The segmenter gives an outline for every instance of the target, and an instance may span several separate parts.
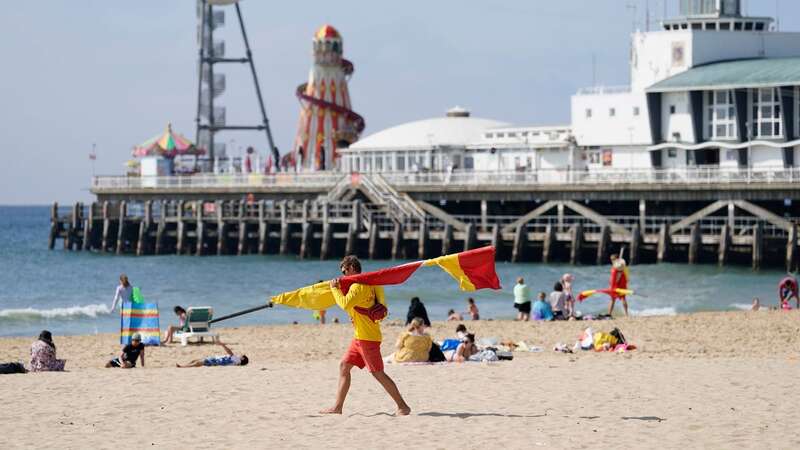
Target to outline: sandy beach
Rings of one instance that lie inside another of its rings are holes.
[[[130,370],[102,369],[104,363],[119,352],[116,335],[55,336],[59,357],[67,359],[67,372],[0,376],[0,435],[6,448],[244,448],[271,446],[281,448],[537,448],[800,448],[800,432],[794,424],[800,396],[800,313],[770,311],[709,313],[589,322],[528,323],[497,321],[465,322],[478,336],[530,343],[544,348],[543,353],[515,352],[513,361],[422,366],[386,365],[413,410],[410,417],[392,417],[392,402],[367,372],[354,371],[352,387],[342,416],[323,416],[317,410],[332,404],[337,378],[337,363],[351,336],[350,324],[318,326],[307,325],[219,328],[222,339],[237,351],[246,353],[252,361],[248,367],[177,369],[174,364],[223,352],[213,344],[147,348],[147,367]],[[617,325],[639,350],[623,354],[585,352],[564,354],[551,351],[556,341],[572,345],[585,326],[607,331]],[[33,337],[0,339],[0,361],[26,360]],[[389,354],[402,327],[397,321],[384,325],[383,354]],[[455,322],[434,325],[430,332],[437,340],[454,335]]]

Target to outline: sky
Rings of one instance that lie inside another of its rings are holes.
[[[311,63],[311,40],[316,29],[325,23],[335,26],[343,36],[345,57],[356,65],[349,87],[354,110],[366,118],[366,135],[409,121],[441,116],[454,105],[465,107],[475,116],[524,125],[568,124],[570,96],[579,89],[593,84],[592,56],[596,61],[594,76],[597,85],[628,84],[629,33],[646,27],[645,12],[649,3],[651,30],[663,16],[676,14],[678,0],[511,0],[502,1],[412,0],[398,2],[343,0],[336,2],[311,0],[287,2],[244,0],[241,5],[273,135],[281,153],[292,146],[300,107],[293,93],[307,78]],[[0,68],[0,204],[45,204],[90,201],[90,176],[123,174],[133,146],[163,131],[166,125],[194,140],[197,84],[196,0],[139,0],[135,2],[25,0],[0,13],[0,53],[4,58]],[[226,106],[228,123],[260,123],[260,116],[250,74],[246,66],[226,65],[227,91],[215,102]],[[781,30],[800,30],[800,2],[789,0],[744,0],[747,14],[773,17],[779,10]],[[248,144],[263,151],[267,146],[263,132],[224,132],[216,140],[227,143],[229,155],[237,156]],[[234,9],[227,7],[225,26],[214,33],[226,41],[226,57],[244,55]],[[97,157],[93,165],[88,156],[95,144]]]

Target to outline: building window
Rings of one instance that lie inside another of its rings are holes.
[[[710,139],[733,139],[737,137],[736,128],[736,122],[735,109],[732,92],[728,90],[719,90],[717,91],[711,91],[706,93],[706,102],[707,106],[706,115],[706,137]]]
[[[781,111],[780,97],[774,88],[765,88],[753,90],[752,114],[754,133],[755,137],[762,138],[776,138],[782,136],[781,123],[782,118]]]
[[[497,132],[496,137],[501,138],[505,137],[505,133],[498,133]]]
[[[674,105],[670,105],[669,112],[670,110],[670,114],[675,114],[676,112],[676,106]]]
[[[611,117],[615,117],[615,108],[610,108],[609,111],[609,116]]]
[[[396,157],[396,163],[395,167],[397,171],[405,171],[405,154],[401,154]]]
[[[491,133],[486,133],[485,136],[487,139],[491,139],[493,136],[493,134]]]
[[[640,114],[640,109],[637,105],[637,107],[633,107],[633,115],[635,116],[639,116]]]
[[[588,108],[585,111],[585,117],[587,118],[591,118],[592,116],[592,110]]]
[[[516,137],[517,135],[517,133],[513,132],[509,132],[508,135],[508,137]]]

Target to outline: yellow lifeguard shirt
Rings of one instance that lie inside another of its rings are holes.
[[[344,295],[339,288],[331,288],[331,291],[338,306],[342,308],[349,316],[354,327],[354,335],[355,339],[377,342],[382,342],[382,336],[379,322],[375,322],[365,315],[361,314],[353,309],[357,306],[367,309],[373,306],[375,299],[386,306],[386,303],[382,286],[372,286],[353,283],[350,288],[346,296]]]

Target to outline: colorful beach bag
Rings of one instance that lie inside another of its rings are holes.
[[[146,345],[160,345],[160,330],[158,304],[155,302],[149,302],[144,299],[139,288],[134,288],[133,301],[125,301],[122,306],[120,340],[121,345],[128,345],[131,341],[131,336],[136,333],[140,334],[142,339],[142,343]]]

